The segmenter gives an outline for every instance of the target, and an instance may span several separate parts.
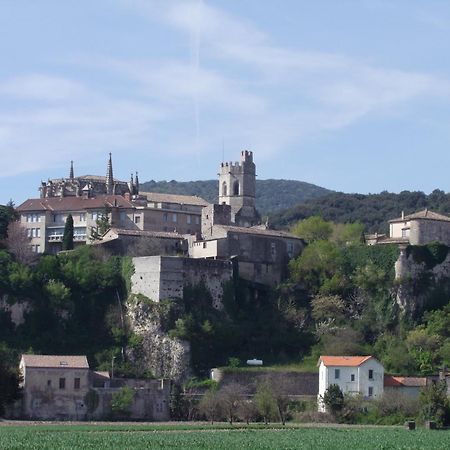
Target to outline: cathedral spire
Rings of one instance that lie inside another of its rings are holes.
[[[111,196],[114,192],[113,193],[114,187],[113,173],[112,162],[112,156],[110,152],[109,155],[109,159],[107,168],[106,179],[106,193]]]
[[[71,180],[74,179],[74,175],[73,160],[71,160],[70,168],[69,177]]]

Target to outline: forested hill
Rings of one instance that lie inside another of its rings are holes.
[[[270,216],[270,224],[276,228],[285,228],[301,219],[315,215],[321,216],[325,219],[340,223],[354,222],[358,221],[364,224],[367,232],[388,232],[388,220],[399,217],[403,211],[407,214],[427,208],[433,211],[450,214],[450,193],[445,193],[440,190],[434,190],[431,194],[427,195],[422,192],[414,191],[404,191],[398,194],[390,193],[385,191],[378,194],[348,194],[336,192],[317,198],[311,199],[294,207]]]
[[[317,198],[333,191],[305,182],[293,180],[282,180],[268,179],[256,181],[257,198],[256,202],[257,208],[261,215],[286,209],[310,199]],[[145,191],[167,193],[191,195],[196,195],[201,197],[210,202],[217,201],[218,187],[218,180],[211,180],[180,182],[174,180],[170,181],[151,181],[140,184],[140,190]]]

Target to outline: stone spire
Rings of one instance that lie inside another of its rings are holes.
[[[69,177],[71,180],[74,179],[74,175],[73,160],[71,160],[70,170],[69,175]]]
[[[114,188],[113,171],[112,164],[112,156],[110,152],[109,154],[109,159],[107,168],[106,179],[106,191],[107,195],[111,195],[115,192],[113,192]]]
[[[139,195],[139,186],[138,171],[136,171],[135,178],[135,190],[136,190],[135,194],[138,195]]]

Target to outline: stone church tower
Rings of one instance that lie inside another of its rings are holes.
[[[256,168],[253,159],[253,153],[250,151],[241,151],[241,160],[238,162],[222,162],[219,171],[219,204],[225,204],[231,206],[231,222],[237,225],[247,227],[253,226],[259,224],[260,219],[255,207],[256,185]]]

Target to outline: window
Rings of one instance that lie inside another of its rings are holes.
[[[99,217],[99,212],[97,211],[93,211],[91,214],[91,219],[95,221],[97,221]]]
[[[188,215],[187,214],[186,219],[187,224],[191,224],[191,215]]]
[[[239,196],[239,182],[237,181],[235,181],[233,185],[233,195],[237,196],[238,194]]]
[[[86,220],[86,214],[84,213],[80,213],[79,220],[81,222],[85,222]]]
[[[80,389],[80,378],[74,378],[74,389]]]
[[[369,380],[373,380],[373,371],[371,368],[368,372],[368,376]]]
[[[335,374],[334,378],[336,379],[339,379],[340,377],[340,369],[335,369],[335,373],[334,376]]]
[[[223,182],[222,187],[222,196],[227,196],[227,186],[226,182]]]
[[[288,256],[291,258],[294,256],[294,244],[292,242],[288,242],[287,247]]]
[[[27,230],[27,237],[30,238],[32,237],[32,230],[33,229],[29,228]]]
[[[274,259],[276,256],[276,246],[275,242],[272,242],[271,245],[271,255]]]
[[[163,215],[163,221],[166,222],[168,221],[168,215],[169,214],[165,213]]]
[[[195,217],[195,222],[197,225],[200,224],[200,217],[198,216]]]
[[[36,228],[36,237],[40,238],[41,236],[41,232],[40,228]]]
[[[141,223],[140,222],[141,217],[139,216],[135,216],[134,218],[134,222],[137,224]]]
[[[51,380],[47,380],[47,386],[50,387],[51,387]]]
[[[40,244],[36,245],[36,253],[40,253],[40,245],[38,245]]]
[[[373,396],[373,387],[368,387],[368,396],[371,397]]]
[[[353,374],[351,374],[351,381],[354,382],[355,380],[355,375]]]
[[[59,378],[59,389],[65,389],[65,385],[66,379],[64,378]]]
[[[177,221],[177,215],[175,212],[172,216],[172,222],[176,223]]]

